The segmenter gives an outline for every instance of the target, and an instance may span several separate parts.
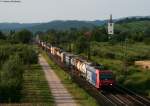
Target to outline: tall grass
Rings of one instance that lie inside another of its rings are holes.
[[[47,83],[43,70],[42,72],[42,67],[38,64],[34,64],[36,65],[31,65],[31,67],[25,71],[24,76],[24,80],[22,93],[23,97],[21,100],[22,103],[30,103],[36,106],[38,105],[39,106],[53,106],[54,104],[54,100],[49,89],[48,82]]]

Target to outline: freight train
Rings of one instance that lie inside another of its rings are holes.
[[[80,75],[80,77],[82,77],[96,88],[99,89],[100,89],[110,86],[114,86],[115,84],[115,79],[114,79],[112,71],[108,70],[104,70],[103,65],[96,64],[80,57],[77,55],[72,54],[68,52],[66,52],[59,48],[46,43],[47,42],[45,42],[38,40],[38,45],[48,52],[48,54],[54,57],[59,61],[65,65],[65,67],[67,67],[71,72],[71,69],[74,69],[75,73],[79,73],[76,75]]]

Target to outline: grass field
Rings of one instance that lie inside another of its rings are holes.
[[[82,106],[98,106],[98,105],[95,99],[91,97],[88,93],[81,88],[75,83],[74,83],[70,77],[70,75],[68,74],[57,65],[51,60],[49,58],[47,54],[45,54],[47,53],[42,51],[42,54],[45,58],[49,64],[52,69],[54,70],[61,80],[62,82],[68,90],[73,96],[74,98],[77,102],[79,104]]]
[[[48,84],[45,78],[44,71],[43,73],[42,68],[39,64],[36,64],[32,65],[25,70],[24,75],[24,79],[22,93],[22,97],[20,101],[21,102],[16,103],[12,103],[0,104],[0,106],[54,106],[54,101],[53,96],[52,96],[48,86]]]
[[[91,56],[91,60],[104,65],[109,69],[113,71],[115,75],[118,82],[122,85],[128,87],[128,88],[137,92],[145,95],[149,97],[150,97],[150,87],[148,83],[150,82],[150,70],[146,69],[144,69],[135,65],[133,60],[131,65],[130,63],[127,68],[129,69],[127,71],[125,75],[123,61],[123,48],[120,43],[113,45],[111,45],[107,43],[101,43],[95,42],[97,43],[93,43],[91,54],[95,52],[96,54]],[[144,59],[145,60],[149,60],[150,58],[150,46],[142,43],[135,43],[133,44],[128,44],[127,47],[127,56],[128,60],[134,59],[140,60]]]
[[[29,69],[25,71],[24,78],[24,86],[22,91],[23,95],[23,97],[21,101],[21,103],[32,103],[33,106],[37,104],[39,106],[53,106],[54,104],[53,98],[49,89],[48,84],[45,78],[44,72],[42,70],[41,66],[38,64],[34,64],[36,65],[32,65]]]

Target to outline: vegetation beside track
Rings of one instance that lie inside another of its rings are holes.
[[[35,49],[28,45],[24,44],[10,44],[12,45],[5,43],[7,44],[0,45],[0,79],[1,77],[0,84],[0,102],[4,103],[8,103],[20,102],[20,100],[22,97],[21,91],[23,86],[23,80],[24,82],[23,76],[25,69],[29,67],[30,65],[35,64],[38,62],[38,56],[36,52],[35,53]]]
[[[38,64],[34,64],[24,70],[23,79],[24,79],[23,84],[22,82],[23,87],[21,91],[21,97],[19,102],[17,103],[1,104],[0,105],[1,106],[54,106],[54,101],[53,96],[52,96],[48,86],[48,84],[45,78],[44,72],[42,71],[42,67]]]
[[[137,60],[150,60],[150,46],[143,43],[134,42],[136,43],[128,43],[127,46],[127,50],[125,51],[125,45],[120,44],[122,43],[111,44],[108,42],[91,42],[91,56],[90,60],[97,63],[102,64],[104,65],[106,69],[108,69],[112,70],[115,75],[117,82],[123,86],[124,86],[140,94],[150,97],[150,87],[148,83],[149,83],[150,79],[150,70],[148,69],[143,69],[142,67],[138,66],[137,66],[133,63]],[[79,55],[83,57],[87,57],[87,52],[83,52],[78,54]],[[124,70],[125,66],[125,59],[126,61],[127,67],[127,71]],[[60,46],[62,46],[62,48],[67,48],[65,44]],[[127,56],[123,55],[126,51]],[[74,54],[76,54],[75,51]]]
[[[42,69],[38,63],[38,54],[36,46],[31,45],[32,39],[33,37],[31,32],[26,30],[22,30],[22,31],[10,33],[10,36],[7,36],[7,35],[0,32],[0,106],[3,105],[5,106],[5,104],[10,106],[15,105],[23,106],[27,105],[31,106],[52,106],[54,102],[50,92],[49,89],[47,82],[43,73]]]
[[[109,36],[107,32],[107,27],[106,25],[99,27],[94,28],[90,30],[85,28],[78,30],[80,29],[70,28],[72,29],[66,31],[48,30],[47,32],[39,33],[39,38],[44,41],[53,45],[54,46],[61,48],[65,51],[82,56],[82,57],[87,58],[93,62],[96,62],[100,64],[104,64],[104,66],[108,69],[112,70],[114,73],[118,82],[123,86],[127,87],[132,90],[136,91],[136,92],[146,96],[150,97],[150,86],[146,83],[150,81],[150,76],[146,76],[150,73],[149,69],[142,69],[142,68],[135,65],[134,64],[135,61],[141,61],[150,60],[150,29],[150,21],[146,19],[137,19],[133,18],[129,19],[128,18],[122,20],[118,22],[116,22],[115,27],[114,34],[113,36]]]
[[[32,65],[28,68],[30,69],[25,70],[24,75],[24,79],[23,88],[22,92],[23,96],[21,100],[22,103],[32,103],[33,105],[37,105],[36,104],[40,106],[52,106],[54,105],[54,101],[48,86],[48,84],[45,77],[43,70],[42,72],[42,67],[38,64],[34,64],[36,65]]]
[[[150,79],[149,73],[150,75],[150,70],[146,69],[144,69],[141,67],[137,66],[134,64],[134,60],[142,60],[149,59],[150,57],[149,52],[150,54],[150,50],[149,46],[142,43],[140,43],[128,44],[127,51],[127,56],[128,57],[124,57],[124,50],[121,45],[121,44],[117,43],[119,44],[112,45],[107,42],[103,43],[97,42],[93,42],[91,47],[91,61],[104,65],[106,69],[108,69],[112,70],[115,75],[117,82],[123,86],[124,86],[136,92],[146,96],[150,97],[150,87],[148,83]],[[125,58],[128,60],[127,65],[127,71],[124,70],[124,60]],[[81,53],[80,55],[86,57],[86,55],[85,53]]]
[[[98,104],[95,99],[90,96],[86,91],[81,88],[74,82],[73,81],[68,73],[67,73],[56,64],[50,59],[46,53],[47,52],[45,52],[41,50],[42,55],[43,55],[49,64],[52,69],[54,70],[61,80],[62,82],[70,93],[72,94],[74,98],[77,102],[78,103],[82,106],[98,106]]]
[[[127,47],[127,51],[124,51],[121,45],[121,44],[110,45],[109,43],[97,43],[99,42],[92,44],[92,49],[91,53],[93,53],[92,57],[91,55],[91,60],[104,65],[107,69],[111,69],[114,73],[116,77],[117,82],[126,87],[139,93],[147,96],[150,97],[150,87],[148,83],[149,83],[150,79],[150,70],[148,69],[144,69],[141,67],[136,66],[134,63],[135,60],[145,60],[150,59],[150,50],[149,45],[145,45],[144,43],[140,43],[128,44]],[[124,59],[127,59],[127,70],[125,73],[124,66]],[[124,52],[127,52],[127,57],[124,57]],[[86,55],[84,54],[83,54],[84,56]]]

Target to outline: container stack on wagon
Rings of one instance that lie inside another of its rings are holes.
[[[91,84],[98,89],[100,89],[104,87],[111,86],[115,85],[115,80],[114,80],[112,71],[108,70],[104,70],[103,67],[103,65],[95,64],[85,59],[83,59],[80,57],[76,55],[72,54],[68,52],[66,52],[59,48],[46,43],[47,42],[39,41],[38,42],[38,43],[40,46],[41,47],[58,60],[64,64],[65,64],[66,67],[70,69],[70,68],[74,68],[76,72],[80,74],[77,75],[79,75],[89,82]]]

